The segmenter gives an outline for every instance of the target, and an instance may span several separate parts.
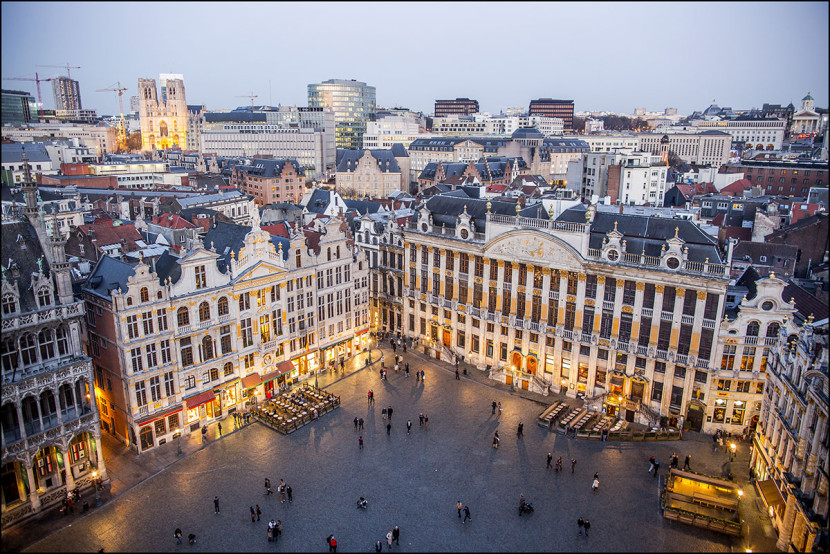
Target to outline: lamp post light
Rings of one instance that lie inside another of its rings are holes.
[[[733,461],[736,451],[737,445],[733,442],[728,446],[730,446],[730,450],[731,452],[730,457],[730,461]]]
[[[176,436],[177,442],[177,455],[182,455],[181,442],[181,429],[177,429],[177,438]]]

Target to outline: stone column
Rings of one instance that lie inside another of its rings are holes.
[[[677,351],[678,347],[679,337],[682,320],[684,299],[687,292],[685,289],[677,287],[676,291],[675,302],[673,308],[672,330],[670,340],[669,349]],[[693,290],[687,293],[692,294]]]
[[[15,404],[18,420],[18,424],[21,436],[22,439],[27,436],[26,434],[24,421],[22,407],[22,401]]]
[[[41,505],[40,499],[35,484],[34,474],[32,460],[26,459],[24,463],[26,471],[29,487],[29,500],[33,510],[36,513],[40,511]]]
[[[108,475],[104,461],[101,443],[101,434],[99,430],[98,432],[94,433],[93,436],[95,441],[97,464],[97,470],[98,474],[102,480],[108,479]]]
[[[67,492],[69,492],[75,488],[75,484],[74,477],[71,470],[71,458],[69,453],[63,446],[59,446],[64,463],[65,479],[65,483],[67,487]]]
[[[776,546],[780,551],[788,551],[790,542],[792,535],[797,508],[795,495],[788,490],[784,490],[785,494],[787,498],[785,511],[781,518],[781,523],[778,530],[779,536]]]
[[[703,327],[702,328],[703,313],[705,309],[706,291],[695,291],[697,296],[692,333],[692,341],[690,345],[689,353],[697,356],[699,352],[701,336]],[[716,339],[713,334],[713,340],[717,340]],[[706,365],[709,366],[708,359]]]
[[[655,285],[655,295],[653,311],[651,331],[650,335],[649,346],[656,346],[658,339],[659,330],[661,319],[662,305],[663,303],[664,285]]]

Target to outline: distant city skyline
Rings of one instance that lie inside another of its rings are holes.
[[[816,2],[719,3],[207,3],[194,8],[192,3],[72,3],[2,2],[2,88],[27,91],[37,98],[35,83],[4,78],[66,75],[66,70],[39,66],[72,64],[71,78],[78,80],[84,108],[97,110],[99,115],[119,113],[116,93],[95,91],[119,83],[128,89],[123,99],[126,112],[140,77],[157,79],[162,72],[183,74],[188,104],[205,104],[210,111],[250,105],[249,93],[257,94],[254,104],[307,105],[307,85],[331,79],[354,79],[376,87],[378,107],[404,107],[431,114],[436,99],[472,98],[479,101],[481,111],[495,113],[510,107],[527,108],[532,98],[574,99],[575,111],[605,111],[630,114],[638,107],[654,113],[670,107],[685,115],[713,103],[738,109],[761,108],[764,103],[798,106],[809,91],[818,107],[828,107],[828,4]],[[54,109],[51,83],[40,83],[44,109]],[[787,21],[798,22],[798,40],[784,37],[780,31]]]

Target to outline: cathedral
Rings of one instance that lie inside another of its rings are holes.
[[[160,95],[154,79],[139,78],[138,83],[139,117],[143,150],[164,150],[170,148],[184,148],[186,144],[187,122],[188,116],[183,76],[179,74],[163,74],[159,75]]]

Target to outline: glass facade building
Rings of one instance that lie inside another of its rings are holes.
[[[29,122],[38,120],[38,112],[37,105],[34,98],[27,92],[10,90],[2,90],[2,125],[21,126]]]
[[[363,136],[366,131],[366,125],[368,121],[374,121],[376,109],[376,88],[355,80],[347,80],[331,79],[318,84],[308,84],[308,108],[321,108],[328,107],[333,110],[335,119],[335,136],[337,148],[352,149],[363,149]]]

